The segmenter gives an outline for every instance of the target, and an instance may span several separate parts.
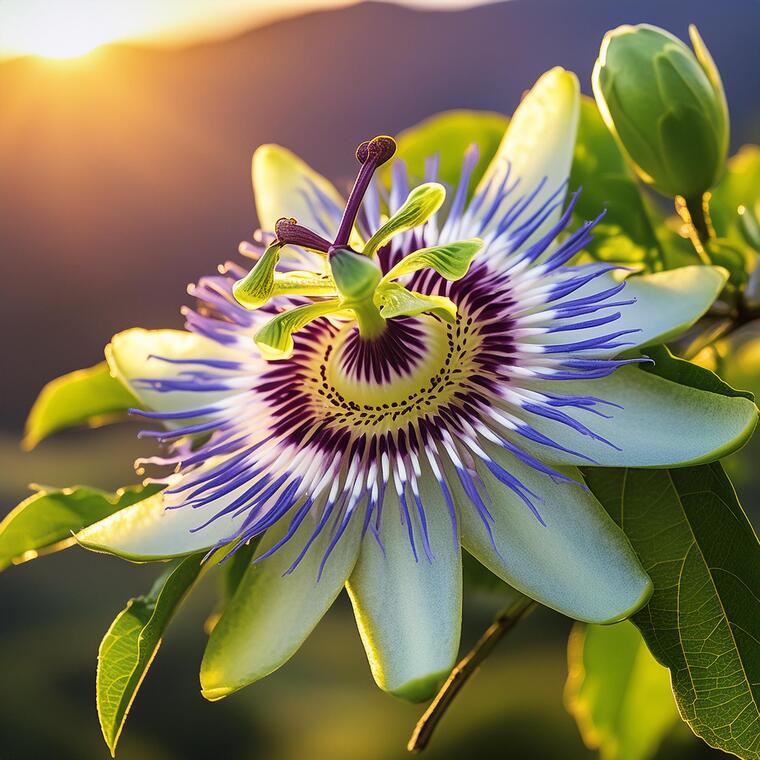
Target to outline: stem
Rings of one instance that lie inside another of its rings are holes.
[[[709,215],[708,203],[710,195],[706,192],[703,196],[686,198],[682,196],[675,196],[675,208],[678,215],[687,226],[689,237],[699,258],[703,264],[709,265],[711,262],[704,245],[715,235]]]
[[[358,323],[359,331],[362,338],[369,339],[376,337],[384,332],[386,325],[386,320],[381,314],[371,297],[350,304],[350,308],[353,310]]]
[[[462,688],[478,669],[480,665],[490,654],[504,635],[508,632],[535,606],[535,602],[523,596],[511,607],[501,613],[483,634],[467,655],[456,665],[432,702],[418,722],[407,745],[408,752],[420,752],[427,746],[437,725],[456,696]]]

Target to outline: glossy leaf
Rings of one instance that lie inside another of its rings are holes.
[[[568,678],[565,691],[566,705],[577,721],[583,740],[590,749],[599,749],[602,760],[647,760],[654,756],[661,741],[679,718],[671,690],[668,670],[657,662],[650,653],[637,629],[628,621],[611,626],[577,625],[570,636],[568,651]]]
[[[436,179],[453,188],[459,181],[465,152],[473,144],[478,146],[479,158],[471,177],[469,185],[470,194],[487,168],[501,141],[509,122],[508,118],[500,114],[484,111],[455,110],[437,114],[402,132],[397,137],[397,151],[394,161],[405,161],[411,180],[416,182],[426,178],[426,161],[435,156],[439,157],[438,173]],[[387,184],[390,180],[392,162],[382,169],[382,177]]]
[[[735,241],[743,241],[744,237],[739,230],[740,224],[739,208],[743,207],[757,211],[760,207],[760,146],[752,145],[744,145],[738,153],[729,159],[724,177],[712,192],[709,207],[713,223],[719,236],[728,237]]]
[[[160,646],[163,633],[181,601],[200,573],[203,554],[199,554],[171,562],[147,595],[131,599],[124,610],[117,616],[100,644],[96,682],[96,700],[99,719],[104,738],[113,756],[128,713],[137,692]]]
[[[665,346],[653,346],[646,350],[647,356],[653,360],[654,364],[641,365],[643,370],[680,384],[730,397],[742,397],[754,401],[754,396],[751,391],[739,390],[734,388],[709,369],[675,356]],[[756,366],[760,369],[760,349],[757,353]]]
[[[91,367],[75,371],[54,379],[45,385],[34,403],[26,423],[23,445],[25,449],[31,449],[48,436],[61,430],[80,425],[96,427],[126,416],[127,409],[140,405],[137,399],[112,375],[105,361]]]
[[[0,570],[12,564],[18,564],[75,544],[74,533],[128,506],[146,499],[160,490],[158,486],[143,487],[138,485],[120,489],[114,494],[84,486],[76,486],[60,489],[42,488],[22,502],[6,516],[0,524]]]
[[[626,263],[642,262],[651,270],[657,269],[661,263],[662,251],[647,207],[636,179],[626,162],[615,140],[606,126],[593,99],[583,96],[581,100],[580,118],[570,177],[570,191],[581,189],[574,211],[573,217],[576,224],[595,218],[604,209],[606,214],[594,230],[594,236],[587,249],[594,257],[601,260]]]
[[[760,597],[760,544],[719,463],[698,467],[670,470],[588,469],[585,474],[587,485],[627,535],[654,584],[654,593],[648,605],[633,617],[654,656],[671,670],[673,688],[681,713],[694,732],[711,745],[745,758],[760,758]]]

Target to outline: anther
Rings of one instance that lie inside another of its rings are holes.
[[[275,234],[278,241],[284,245],[297,245],[312,250],[324,253],[327,253],[331,244],[319,235],[311,230],[303,226],[298,224],[296,218],[280,218],[275,225]]]
[[[396,153],[396,142],[392,137],[383,135],[361,143],[357,149],[356,154],[357,160],[362,164],[366,163],[368,159],[372,159],[376,167],[381,165],[389,160]]]
[[[391,136],[379,136],[361,143],[356,152],[357,160],[362,164],[350,195],[334,242],[335,246],[344,246],[348,243],[360,206],[375,170],[393,156],[396,150],[396,142]]]

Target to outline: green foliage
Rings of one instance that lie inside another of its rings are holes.
[[[755,593],[760,586],[760,545],[719,463],[673,470],[589,469],[585,471],[586,483],[627,535],[654,584],[654,593],[648,605],[633,617],[654,656],[671,670],[673,688],[681,714],[695,732],[711,745],[746,758],[760,758],[760,600]]]
[[[117,616],[102,641],[99,650],[96,683],[97,710],[104,738],[113,756],[130,707],[160,645],[163,632],[183,598],[200,574],[203,553],[170,562],[147,595],[131,599],[124,610]]]
[[[754,254],[744,242],[734,242],[725,238],[711,238],[705,242],[705,249],[712,264],[725,268],[729,273],[729,280],[732,285],[740,287],[747,283],[748,276],[748,268],[753,260]]]
[[[46,384],[35,401],[27,420],[23,444],[26,449],[32,449],[42,440],[55,432],[78,425],[86,424],[95,427],[123,417],[129,408],[139,406],[139,401],[116,379],[111,375],[107,364],[102,362],[94,366],[66,374],[53,380]]]
[[[158,486],[133,486],[120,489],[114,494],[84,486],[74,486],[61,489],[45,487],[23,501],[5,517],[0,525],[0,570],[12,564],[17,564],[67,547],[75,543],[74,533],[130,505],[143,500],[160,490]]]
[[[438,114],[400,133],[397,138],[397,152],[394,160],[402,160],[406,162],[409,174],[414,182],[425,178],[425,160],[436,154],[440,156],[438,179],[452,188],[457,185],[460,175],[464,154],[470,145],[475,144],[479,147],[479,159],[469,183],[469,192],[473,191],[496,152],[510,120],[503,115],[484,111],[455,110]],[[390,179],[391,164],[383,168],[382,175],[387,184]]]
[[[730,397],[743,397],[754,401],[754,396],[752,392],[735,389],[710,370],[675,356],[665,346],[652,346],[645,350],[646,355],[654,361],[654,365],[648,364],[642,365],[642,369],[674,382],[691,387]]]
[[[604,123],[595,102],[590,98],[582,96],[578,131],[569,184],[571,190],[582,189],[575,206],[574,222],[578,224],[596,217],[602,210],[606,210],[605,216],[595,228],[594,237],[587,249],[596,259],[625,263],[645,263],[650,270],[661,268],[663,252],[648,209],[635,176],[628,166],[615,140]]]
[[[746,388],[756,395],[760,395],[760,321],[755,321],[738,330],[727,338],[718,342],[715,347],[720,358],[717,369],[728,381],[740,387]]]
[[[654,755],[661,741],[679,718],[671,690],[668,670],[653,658],[636,628],[628,621],[611,626],[576,625],[570,637],[568,651],[568,677],[565,693],[566,706],[576,719],[584,741],[589,748],[599,749],[603,760],[647,760]]]
[[[739,232],[740,218],[738,211],[740,207],[753,210],[760,210],[760,146],[752,145],[745,145],[728,161],[725,176],[711,193],[710,210],[712,221],[719,236],[731,238],[735,242],[744,241],[744,236]]]

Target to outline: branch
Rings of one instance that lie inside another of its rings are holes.
[[[464,658],[456,665],[432,702],[418,722],[407,745],[408,752],[420,752],[427,746],[437,725],[456,696],[469,679],[475,674],[481,664],[490,654],[504,635],[508,632],[535,606],[535,602],[523,596],[512,606],[499,615]]]

